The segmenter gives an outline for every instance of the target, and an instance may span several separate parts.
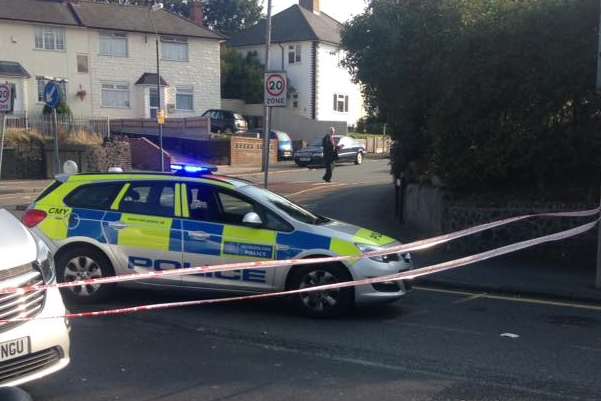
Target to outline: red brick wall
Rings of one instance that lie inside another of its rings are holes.
[[[262,158],[263,140],[261,139],[232,136],[230,141],[231,153],[230,166],[254,167],[261,167],[262,163]],[[270,164],[277,163],[277,140],[270,140]]]
[[[146,138],[130,138],[131,161],[132,169],[136,170],[159,171],[161,170],[161,163],[160,148]],[[168,172],[171,161],[170,155],[166,152],[164,152],[164,163]]]

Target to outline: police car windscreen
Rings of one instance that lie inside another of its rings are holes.
[[[243,188],[249,195],[258,200],[268,204],[283,212],[294,219],[304,223],[317,225],[327,223],[329,219],[316,215],[300,206],[281,196],[261,188],[252,186],[248,186]]]

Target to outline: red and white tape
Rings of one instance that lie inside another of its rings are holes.
[[[368,252],[358,256],[339,256],[304,259],[274,260],[266,261],[244,262],[185,268],[162,271],[153,271],[145,273],[137,273],[108,277],[73,281],[61,283],[15,288],[0,288],[0,294],[21,293],[44,290],[52,288],[65,288],[126,282],[196,274],[222,272],[237,270],[260,269],[266,269],[280,267],[330,263],[368,258],[415,251],[426,249],[464,237],[523,220],[538,217],[589,217],[600,213],[600,208],[595,209],[582,211],[533,214],[518,216],[480,225],[455,232],[409,243],[394,246],[381,250]]]
[[[574,228],[524,241],[458,259],[386,276],[312,287],[294,290],[275,292],[246,296],[167,303],[147,305],[90,312],[70,313],[64,315],[27,318],[18,317],[4,320],[0,320],[0,323],[20,322],[39,319],[69,318],[70,319],[121,315],[137,312],[159,310],[180,307],[260,299],[274,297],[329,290],[394,281],[408,280],[462,267],[468,265],[545,243],[566,239],[587,232],[596,226],[600,219],[596,220]],[[579,214],[569,217],[582,217],[584,212],[575,212]]]

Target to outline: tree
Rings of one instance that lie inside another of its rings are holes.
[[[205,0],[203,4],[204,24],[210,28],[228,35],[244,30],[256,24],[263,16],[262,7],[259,0]],[[186,17],[190,17],[193,0],[161,0],[167,10]],[[105,0],[108,2],[123,4],[132,4],[150,7],[156,1],[152,0]]]
[[[523,188],[526,192],[535,189],[565,193],[568,187],[597,187],[601,167],[601,133],[601,100],[594,90],[598,0],[372,0],[368,9],[345,26],[342,39],[347,52],[345,64],[363,86],[370,110],[388,123],[397,144],[393,159],[393,172],[406,171],[425,178],[437,176],[453,188],[465,190]]]
[[[221,83],[222,97],[232,99],[241,99],[250,104],[263,103],[263,86],[264,68],[256,53],[252,52],[244,56],[234,49],[223,46],[221,54]]]

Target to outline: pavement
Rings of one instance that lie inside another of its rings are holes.
[[[440,282],[420,282],[411,294],[392,304],[360,307],[347,316],[335,319],[308,319],[295,314],[284,299],[231,303],[139,313],[113,318],[73,319],[71,365],[61,372],[24,386],[36,401],[142,401],[251,400],[264,401],[401,400],[424,401],[521,401],[572,400],[601,401],[601,305],[563,298],[498,292],[495,288],[443,288]],[[420,236],[393,220],[393,199],[386,161],[369,161],[363,166],[345,166],[335,169],[335,184],[320,183],[321,170],[299,169],[272,175],[269,187],[321,213],[407,240]],[[108,302],[89,306],[69,305],[73,312],[209,298],[216,294],[162,290],[120,288]],[[480,263],[460,271],[484,281],[487,286],[505,280],[515,286],[517,276]],[[529,280],[545,282],[548,271],[538,272],[528,264],[511,263],[505,269],[522,270]],[[562,287],[579,288],[571,272],[564,272]],[[413,253],[419,266],[430,262],[430,254]],[[249,173],[246,178],[260,183],[262,176]]]

